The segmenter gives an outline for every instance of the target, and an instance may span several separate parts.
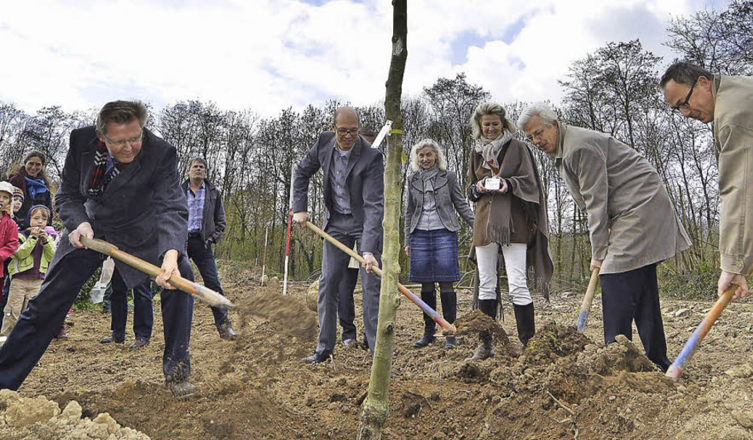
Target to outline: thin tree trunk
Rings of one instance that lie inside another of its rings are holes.
[[[403,77],[407,56],[407,0],[393,0],[393,20],[392,57],[386,87],[385,118],[393,121],[392,132],[389,138],[384,183],[384,251],[382,257],[383,271],[376,345],[370,378],[368,395],[364,403],[358,435],[359,440],[379,440],[389,412],[389,384],[393,350],[397,301],[397,284],[400,271],[399,260],[400,245],[399,238],[399,216],[402,211],[400,194],[402,186],[401,179],[402,131],[401,98]]]

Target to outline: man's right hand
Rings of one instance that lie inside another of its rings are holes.
[[[82,236],[91,239],[93,238],[94,234],[89,222],[83,222],[73,231],[69,235],[69,241],[74,247],[78,248],[82,248],[86,247],[79,241]]]
[[[305,212],[297,212],[293,214],[293,216],[292,220],[301,227],[305,227],[307,222],[309,219],[308,213],[304,211]]]

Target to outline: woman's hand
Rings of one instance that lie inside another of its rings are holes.
[[[410,257],[411,253],[411,246],[405,246],[405,248],[404,250],[407,256]]]
[[[476,183],[476,189],[477,193],[481,193],[480,194],[488,192],[485,187],[485,182],[486,178],[484,178]]]

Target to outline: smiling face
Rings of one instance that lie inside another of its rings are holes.
[[[699,76],[692,87],[670,80],[664,86],[664,94],[665,100],[670,107],[680,112],[684,117],[698,120],[705,123],[709,123],[713,121],[715,104],[712,92],[712,81],[703,76]]]
[[[43,167],[43,162],[41,158],[37,156],[30,156],[23,166],[27,175],[31,177],[36,177],[42,171]]]
[[[138,119],[134,119],[127,123],[122,123],[108,122],[107,127],[106,134],[98,133],[99,139],[104,142],[110,154],[117,162],[125,164],[131,163],[139,153],[142,147],[142,141],[143,133],[142,128]]]
[[[489,114],[481,116],[480,123],[482,134],[486,139],[493,140],[497,139],[502,133],[503,127],[501,119],[498,114]]]
[[[548,125],[542,120],[540,116],[533,116],[523,128],[527,140],[543,152],[549,154],[555,154],[558,148],[558,125],[557,121],[553,121],[552,125]]]
[[[435,164],[437,160],[437,154],[433,146],[427,145],[422,148],[417,152],[418,162],[421,168],[425,170],[432,168]]]
[[[359,122],[357,114],[352,109],[343,109],[338,112],[333,129],[336,134],[336,141],[340,149],[344,151],[350,150],[354,145],[358,137]]]

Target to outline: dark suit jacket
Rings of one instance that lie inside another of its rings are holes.
[[[363,232],[359,248],[360,252],[381,253],[384,187],[383,178],[384,170],[383,155],[376,149],[370,148],[369,144],[359,136],[349,157],[346,179],[346,185],[349,190],[352,215],[358,222],[363,224]],[[324,200],[327,210],[324,227],[325,229],[330,213],[333,208],[332,187],[330,180],[330,167],[332,163],[332,156],[335,150],[335,132],[328,131],[321,134],[316,144],[299,164],[295,172],[293,212],[308,211],[308,190],[310,178],[321,168],[323,175]]]
[[[226,220],[220,191],[208,180],[204,179],[205,191],[205,196],[202,219],[202,226],[200,232],[202,241],[206,241],[211,237],[216,244],[220,240],[224,232],[226,225]],[[189,178],[182,185],[183,192],[186,196],[189,188]]]
[[[108,186],[102,196],[90,197],[88,191],[95,155],[99,143],[94,126],[73,130],[70,137],[70,145],[62,175],[61,187],[55,197],[56,206],[67,231],[73,231],[83,222],[90,222],[96,238],[101,238],[115,245],[120,249],[156,265],[167,250],[174,249],[185,254],[187,238],[187,203],[179,183],[176,148],[144,128],[144,140],[140,153]],[[148,276],[116,260],[116,266],[129,288],[145,280]],[[74,250],[68,239],[66,232],[52,262],[63,257]]]

